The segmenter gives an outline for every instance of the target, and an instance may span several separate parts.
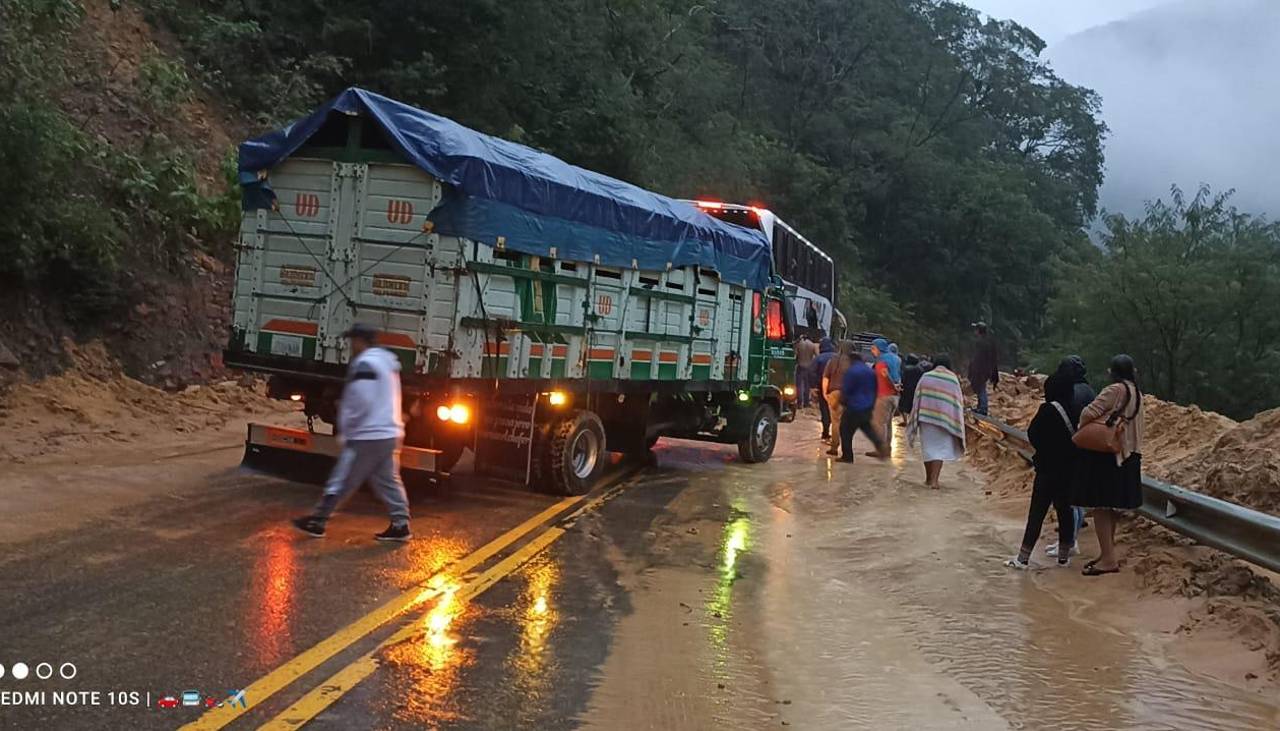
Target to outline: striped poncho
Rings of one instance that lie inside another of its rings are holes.
[[[955,373],[944,367],[937,367],[922,376],[916,388],[912,416],[911,432],[916,432],[921,424],[930,424],[943,429],[961,441],[962,447],[965,440],[964,401],[959,379]]]

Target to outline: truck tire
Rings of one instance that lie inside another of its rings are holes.
[[[748,434],[738,444],[741,461],[749,464],[766,462],[771,458],[777,441],[778,422],[777,413],[771,405],[761,403],[755,406],[750,417]]]
[[[605,432],[601,421],[593,412],[582,410],[567,415],[552,426],[550,437],[545,444],[546,455],[539,455],[544,466],[542,488],[555,494],[568,495],[582,495],[590,490],[605,460]]]

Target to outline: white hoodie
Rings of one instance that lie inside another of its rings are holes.
[[[402,438],[404,434],[400,380],[400,362],[390,351],[377,347],[369,347],[349,363],[346,382],[339,406],[338,421],[339,432],[346,440],[357,441]]]

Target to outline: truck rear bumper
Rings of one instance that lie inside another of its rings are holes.
[[[305,430],[254,423],[249,423],[247,431],[243,466],[288,478],[314,482],[323,481],[341,450],[340,442],[332,435],[314,433]],[[400,452],[401,471],[407,477],[416,475],[434,479],[448,478],[448,473],[437,470],[437,457],[443,453],[439,450],[402,446]]]

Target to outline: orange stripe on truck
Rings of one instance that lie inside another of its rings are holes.
[[[318,335],[318,324],[313,322],[297,321],[282,319],[272,319],[263,324],[261,329],[265,331],[313,336]]]
[[[614,350],[610,348],[592,348],[589,352],[589,359],[594,360],[611,360],[614,354]]]
[[[377,338],[377,343],[380,345],[410,349],[416,349],[416,343],[412,338],[407,335],[396,333],[391,333],[381,332]]]
[[[694,354],[692,357],[692,363],[695,365],[710,365],[712,361],[712,357],[708,354]]]
[[[652,362],[652,351],[637,349],[633,350],[632,357],[633,362]]]
[[[678,354],[675,352],[661,352],[659,355],[659,363],[678,363]]]

